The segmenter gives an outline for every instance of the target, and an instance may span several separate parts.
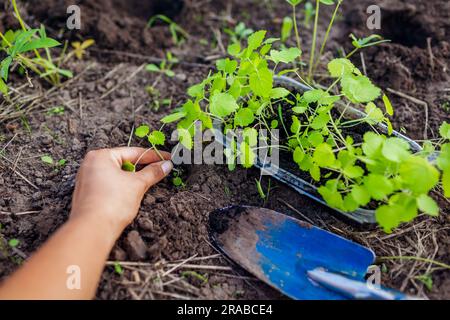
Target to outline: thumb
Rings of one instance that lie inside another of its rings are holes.
[[[152,163],[148,165],[137,173],[143,181],[145,181],[147,189],[154,185],[160,181],[170,173],[173,167],[173,163],[169,160],[163,161]]]

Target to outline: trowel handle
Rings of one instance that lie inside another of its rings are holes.
[[[330,290],[337,292],[350,299],[375,300],[414,300],[418,299],[394,290],[381,288],[380,286],[376,286],[365,282],[349,278],[340,274],[329,272],[321,268],[317,268],[307,272],[309,278],[316,283]]]

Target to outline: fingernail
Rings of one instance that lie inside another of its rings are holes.
[[[166,175],[172,170],[173,166],[172,162],[170,161],[164,161],[161,165],[161,167],[163,171]]]

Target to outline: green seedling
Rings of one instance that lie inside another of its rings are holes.
[[[202,284],[206,284],[208,282],[208,278],[207,275],[203,275],[195,271],[183,271],[181,274],[182,277],[185,278],[191,277],[196,279],[200,281]]]
[[[185,184],[182,179],[178,170],[174,170],[173,175],[172,182],[175,187],[185,187]]]
[[[308,28],[310,27],[312,20],[315,14],[315,10],[313,5],[309,1],[305,3],[304,10],[304,16],[303,25]]]
[[[282,24],[281,33],[281,40],[283,43],[287,41],[291,36],[294,24],[294,23],[291,17],[285,17],[283,20]]]
[[[51,156],[47,155],[45,155],[41,157],[41,161],[46,164],[54,167],[55,170],[57,170],[65,166],[67,162],[67,160],[63,159],[61,159],[56,162],[54,160]]]
[[[78,60],[82,60],[84,56],[86,53],[86,49],[90,47],[95,44],[95,41],[92,39],[88,39],[82,42],[76,41],[71,43],[73,50],[70,54],[74,54]]]
[[[433,280],[431,275],[429,274],[424,274],[422,275],[413,277],[423,283],[425,287],[426,287],[428,291],[432,291],[433,287]]]
[[[163,59],[159,65],[153,64],[149,64],[146,66],[146,70],[150,72],[154,72],[164,74],[169,77],[174,77],[175,75],[174,71],[171,70],[174,64],[178,63],[180,61],[175,57],[173,56],[171,52],[167,52],[166,57],[166,59]]]
[[[0,92],[7,96],[8,90],[7,82],[10,70],[14,65],[18,65],[22,71],[26,72],[30,70],[54,85],[59,85],[61,76],[69,78],[73,76],[71,72],[60,68],[59,63],[55,62],[50,53],[50,49],[57,46],[61,46],[59,42],[47,36],[46,31],[43,25],[38,29],[34,29],[27,27],[22,19],[17,7],[16,1],[12,0],[12,2],[16,18],[21,26],[21,30],[9,30],[4,33],[0,32],[0,49],[5,55],[0,64]],[[41,55],[40,48],[44,51],[45,55]],[[62,62],[62,55],[58,60]]]
[[[119,261],[118,263],[117,260],[114,264],[114,269],[115,273],[119,274],[117,275],[121,275],[125,272],[124,271]]]
[[[151,109],[156,112],[158,112],[161,106],[170,107],[172,103],[172,99],[170,98],[161,98],[161,95],[159,90],[152,86],[146,86],[146,91],[152,99]]]
[[[244,22],[239,22],[233,29],[229,28],[224,28],[224,32],[230,36],[230,41],[233,43],[237,43],[248,38],[249,35],[253,33],[253,31],[251,28],[247,28]]]
[[[20,243],[21,242],[17,239],[11,239],[8,241],[8,245],[12,248],[16,248]]]
[[[158,20],[168,24],[169,26],[169,30],[171,34],[173,43],[176,45],[180,45],[185,42],[185,40],[189,38],[189,34],[181,27],[171,19],[168,17],[164,15],[159,14],[150,18],[147,25],[148,27],[152,27],[155,23]]]
[[[191,149],[195,123],[200,123],[203,130],[212,128],[212,119],[221,121],[224,129],[242,129],[244,139],[239,145],[233,141],[225,151],[231,171],[236,167],[234,161],[238,156],[244,168],[251,168],[256,161],[257,129],[280,128],[287,137],[277,145],[280,150],[291,154],[293,163],[310,176],[311,181],[318,186],[318,190],[323,199],[332,207],[349,212],[372,205],[376,207],[376,220],[386,232],[390,232],[401,223],[411,221],[420,213],[437,216],[440,208],[430,196],[432,190],[440,186],[445,196],[450,198],[450,124],[444,123],[440,129],[441,139],[433,145],[433,150],[441,150],[435,163],[427,159],[430,151],[413,154],[408,143],[391,135],[393,130],[389,118],[394,114],[394,109],[388,97],[347,58],[332,59],[327,66],[332,83],[324,88],[316,88],[308,82],[312,90],[302,93],[291,92],[285,88],[274,86],[274,77],[281,74],[278,70],[290,65],[302,56],[299,48],[283,48],[279,50],[272,48],[275,39],[266,39],[266,31],[261,30],[249,35],[246,46],[233,42],[228,48],[229,57],[216,61],[217,70],[186,91],[190,98],[179,108],[161,120],[163,124],[176,123],[181,142],[186,148]],[[346,136],[344,129],[359,125],[372,126],[384,123],[388,129],[388,134],[380,134],[376,130],[366,132],[357,144],[352,136]],[[366,116],[359,119],[347,119],[342,116],[334,116],[332,112],[337,104],[357,107],[365,110]],[[267,197],[261,185],[257,183],[258,192],[263,197]],[[331,1],[319,2],[330,6]]]
[[[373,34],[367,37],[363,38],[357,38],[352,34],[350,34],[350,38],[352,39],[352,44],[354,47],[353,51],[350,52],[345,58],[349,58],[355,53],[359,50],[365,48],[377,45],[388,42],[390,42],[390,40],[385,39],[384,40],[382,36],[375,34]]]
[[[56,106],[58,107],[54,107],[48,110],[47,113],[49,115],[60,115],[64,114],[65,110],[65,107],[63,106]]]

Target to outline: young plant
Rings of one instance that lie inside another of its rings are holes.
[[[363,38],[357,38],[352,34],[350,34],[350,38],[352,39],[352,44],[354,48],[346,57],[347,59],[354,55],[358,50],[383,43],[390,42],[390,40],[384,39],[379,35],[375,34],[373,34],[367,37]]]
[[[243,133],[241,141],[232,140],[225,151],[230,170],[234,168],[237,157],[245,168],[249,168],[256,162],[257,128],[269,129],[280,126],[286,136],[278,141],[280,152],[291,153],[293,163],[297,164],[299,169],[309,175],[324,200],[332,207],[349,212],[369,206],[376,209],[376,219],[387,233],[401,223],[411,221],[421,212],[435,217],[440,210],[429,194],[441,181],[445,196],[449,196],[450,158],[450,126],[444,122],[441,128],[440,152],[435,164],[429,160],[430,150],[414,154],[405,140],[390,136],[393,130],[389,118],[394,111],[388,97],[354,66],[350,60],[343,58],[334,59],[328,63],[328,70],[333,82],[325,89],[315,89],[302,93],[289,91],[285,88],[274,86],[274,76],[281,74],[276,69],[296,61],[302,52],[297,48],[272,49],[275,39],[265,39],[266,31],[260,30],[248,37],[246,48],[237,43],[231,44],[228,48],[229,57],[216,61],[217,71],[208,75],[204,80],[188,89],[189,99],[173,113],[161,119],[164,124],[176,121],[182,142],[186,148],[191,149],[196,122],[200,124],[202,129],[211,128],[213,119],[221,122],[225,133],[228,129],[241,129]],[[347,119],[336,105],[363,107],[367,115],[360,119]],[[352,136],[350,128],[361,126],[366,132],[360,140]],[[374,126],[380,123],[385,124],[389,130],[387,135],[378,133]],[[259,194],[265,194],[259,184]]]
[[[245,24],[246,23],[240,22],[233,28],[235,29],[228,28],[224,28],[224,32],[230,36],[230,41],[233,43],[239,43],[243,40],[247,39],[249,35],[253,33],[254,32],[251,28],[247,28]]]
[[[95,44],[95,41],[92,39],[87,39],[82,42],[76,41],[71,43],[73,50],[69,55],[70,56],[71,54],[75,55],[78,60],[82,60],[84,56],[86,53],[86,49],[90,47]]]
[[[153,86],[146,86],[146,91],[152,99],[152,105],[150,106],[153,111],[158,112],[161,106],[165,106],[169,108],[172,103],[172,99],[170,98],[162,98],[159,90]]]
[[[159,14],[150,18],[147,25],[148,27],[152,27],[155,23],[158,20],[168,24],[169,26],[169,30],[171,34],[173,43],[178,46],[185,42],[185,40],[189,38],[189,34],[181,27],[171,19],[165,15]]]
[[[21,30],[9,30],[5,33],[0,32],[0,51],[4,52],[7,56],[1,61],[0,68],[0,92],[6,95],[8,91],[7,83],[10,70],[16,63],[22,70],[30,70],[54,85],[60,85],[60,75],[69,78],[73,76],[71,72],[60,68],[59,63],[55,64],[49,49],[60,45],[59,42],[51,38],[47,37],[45,29],[43,25],[38,29],[33,29],[26,26],[19,13],[15,0],[12,0],[15,15],[21,26]],[[38,49],[43,49],[45,55],[41,55]],[[58,59],[61,61],[62,57]]]
[[[309,28],[313,17],[314,17],[315,13],[315,10],[313,5],[309,1],[305,3],[304,10],[304,16],[303,25],[307,28]]]
[[[179,62],[179,61],[176,57],[175,58],[171,52],[167,52],[166,54],[166,58],[161,61],[159,65],[153,64],[149,64],[146,66],[146,70],[150,72],[154,72],[162,74],[164,74],[169,77],[174,77],[175,75],[174,71],[171,70],[174,65],[175,64]]]
[[[55,162],[53,158],[52,157],[48,155],[45,155],[41,157],[41,161],[46,164],[52,166],[55,170],[56,171],[65,166],[67,162],[67,160],[63,159],[61,159]]]

